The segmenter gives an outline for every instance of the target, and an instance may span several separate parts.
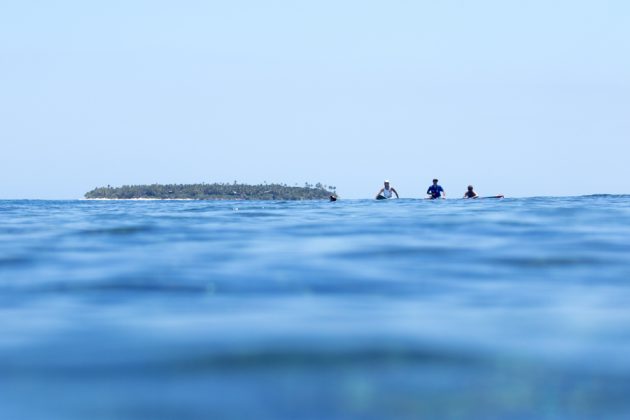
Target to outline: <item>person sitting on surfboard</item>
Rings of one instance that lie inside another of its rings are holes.
[[[474,191],[472,184],[467,187],[467,192],[465,193],[463,198],[468,199],[474,199],[478,198],[478,194]]]
[[[396,195],[396,198],[400,198],[397,192],[394,188],[390,186],[389,180],[385,180],[384,183],[384,187],[377,193],[376,198],[377,199],[388,199],[392,197],[392,193]]]
[[[438,186],[438,179],[433,179],[433,185],[431,185],[428,189],[426,194],[430,195],[429,199],[436,199],[441,198],[445,199],[446,197],[444,190],[439,184]]]

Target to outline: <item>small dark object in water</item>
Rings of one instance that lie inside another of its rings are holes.
[[[337,197],[334,195],[330,195],[329,199],[330,199],[331,202],[337,201]]]

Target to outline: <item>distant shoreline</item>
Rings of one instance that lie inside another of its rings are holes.
[[[304,187],[292,186],[285,184],[261,184],[255,185],[234,183],[225,183],[177,184],[127,185],[119,187],[98,187],[84,194],[84,198],[90,200],[218,200],[222,201],[227,200],[328,200],[332,195],[336,195],[335,187],[325,186],[320,183],[314,184],[305,183]]]
[[[85,201],[321,201],[324,199],[250,199],[228,198],[207,199],[185,198],[82,198],[78,200]],[[43,201],[49,201],[44,199]],[[71,199],[68,201],[72,201]]]
[[[84,198],[81,200],[94,201],[203,201],[203,199],[185,198]]]

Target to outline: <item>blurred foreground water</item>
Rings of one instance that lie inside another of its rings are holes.
[[[298,419],[374,418],[630,418],[630,196],[592,196],[586,197],[489,200],[416,200],[312,202],[82,201],[0,201],[0,419],[132,419],[283,418]]]

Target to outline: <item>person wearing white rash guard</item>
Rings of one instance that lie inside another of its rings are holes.
[[[400,197],[399,196],[397,192],[394,188],[390,186],[389,180],[385,180],[384,183],[384,187],[380,189],[375,198],[378,199],[387,199],[391,198],[394,193],[398,199]]]

